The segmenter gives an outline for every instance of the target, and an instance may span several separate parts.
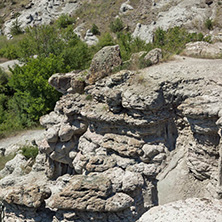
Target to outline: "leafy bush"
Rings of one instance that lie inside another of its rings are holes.
[[[30,27],[26,29],[26,35],[22,41],[20,43],[20,56],[23,58],[29,58],[34,55],[42,56],[47,57],[51,54],[58,55],[60,54],[64,47],[64,44],[61,38],[59,38],[59,32],[56,28],[56,27],[48,25],[40,25],[42,26],[34,27]]]
[[[78,41],[78,43],[71,47],[68,47],[64,49],[61,55],[61,56],[63,59],[64,63],[66,66],[68,70],[74,70],[81,69],[81,70],[85,69],[89,67],[92,56],[91,52],[87,44],[80,41]]]
[[[22,155],[26,157],[28,159],[33,158],[31,159],[35,159],[38,154],[38,147],[29,145],[25,145],[19,149],[22,151]]]
[[[18,20],[17,18],[12,24],[10,31],[11,34],[14,35],[18,35],[23,33],[22,29],[21,28],[21,24]]]
[[[65,66],[62,59],[51,54],[48,58],[40,57],[36,59],[30,59],[26,65],[21,67],[17,66],[12,72],[12,76],[9,80],[9,85],[15,92],[13,98],[11,98],[8,109],[12,111],[22,120],[25,119],[29,119],[29,121],[34,122],[38,120],[40,116],[41,116],[52,110],[54,106],[60,95],[60,94],[53,89],[48,83],[48,79],[52,74],[66,71],[64,67]]]
[[[117,37],[118,39],[118,43],[120,47],[121,56],[123,61],[127,61],[131,57],[132,53],[134,53],[142,51],[148,51],[152,49],[152,48],[151,44],[146,44],[145,41],[142,40],[138,38],[132,38],[132,37],[129,33],[123,34],[125,33],[118,33]]]
[[[93,34],[94,35],[100,35],[100,32],[98,26],[95,24],[93,24],[91,30],[91,31]]]
[[[181,52],[185,47],[186,43],[194,41],[200,41],[205,40],[203,35],[202,33],[196,34],[198,33],[189,33],[186,29],[178,27],[173,27],[175,28],[171,28],[166,31],[165,31],[160,28],[158,28],[154,34],[154,40],[153,44],[155,48],[156,47],[162,48],[165,54],[177,54]]]
[[[205,22],[205,26],[208,30],[212,30],[213,28],[213,21],[212,20],[208,18]]]
[[[63,29],[68,27],[70,25],[74,23],[75,23],[75,19],[70,16],[66,14],[63,14],[57,19],[56,24],[58,28],[63,28]]]
[[[124,27],[122,20],[120,18],[116,18],[115,20],[110,23],[110,30],[115,33],[122,31]]]

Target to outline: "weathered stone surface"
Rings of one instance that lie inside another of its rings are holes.
[[[130,1],[128,0],[126,2],[122,3],[120,9],[120,13],[125,13],[130,10],[131,10],[135,9],[130,5]]]
[[[159,63],[163,56],[162,54],[162,50],[160,48],[156,48],[152,50],[144,57],[145,62],[146,61],[150,61],[152,63],[150,64],[155,64]]]
[[[111,193],[111,182],[104,177],[97,175],[90,174],[92,175],[85,176],[79,175],[80,176],[75,176],[63,190],[63,191],[52,197],[49,204],[51,208],[66,209],[82,210],[95,211],[105,211],[105,206],[106,200]]]
[[[26,159],[22,154],[18,153],[14,158],[6,163],[4,168],[0,171],[0,177],[4,177],[8,175],[13,174],[17,176],[19,176],[23,174],[22,167],[26,164],[27,160]]]
[[[104,78],[104,77],[109,75],[115,67],[118,67],[122,62],[120,55],[120,50],[118,45],[114,45],[116,46],[107,46],[103,48],[98,52],[95,54],[92,60],[90,67],[90,71],[91,73],[89,77],[89,81],[90,83],[94,83],[98,80]]]
[[[191,56],[207,58],[221,58],[222,50],[222,43],[218,42],[213,44],[210,44],[206,42],[193,42],[195,43],[190,43],[186,44],[186,48],[183,53],[187,56]]]
[[[214,222],[212,221],[218,222],[222,220],[222,213],[221,209],[222,205],[221,201],[217,200],[201,199],[194,198],[192,199],[183,200],[179,201],[170,203],[165,205],[154,207],[143,215],[138,221],[139,222],[174,222],[178,221],[185,222],[191,221],[200,222]]]
[[[30,184],[25,186],[20,186],[15,189],[11,190],[4,198],[4,202],[5,200],[8,204],[12,204],[23,205],[32,208],[38,208],[43,204],[45,199],[49,198],[51,194],[51,192],[49,188],[41,187],[34,185]]]
[[[87,30],[86,34],[84,38],[84,40],[88,45],[93,46],[91,45],[96,45],[98,43],[99,39],[94,35],[93,34],[91,31],[92,30]]]
[[[221,60],[194,59],[187,57],[175,57],[175,61],[159,64],[137,72],[122,71],[99,80],[93,85],[89,85],[83,89],[90,97],[69,91],[57,102],[54,112],[41,118],[41,123],[47,128],[45,140],[39,143],[40,154],[32,173],[45,171],[48,178],[56,180],[47,182],[52,191],[52,195],[46,204],[53,212],[53,221],[61,221],[80,220],[87,222],[93,219],[100,222],[118,221],[134,222],[148,209],[158,203],[158,184],[168,182],[166,178],[170,177],[181,160],[183,164],[177,180],[171,180],[171,187],[176,186],[177,198],[185,198],[192,194],[203,198],[207,190],[210,197],[220,196],[222,183],[221,169],[221,130],[222,106],[221,99],[222,92],[220,75],[222,71]],[[5,178],[0,181],[1,187],[19,184],[14,180]],[[187,183],[177,182],[184,172],[188,174]],[[196,183],[190,183],[191,177]],[[197,184],[197,188],[191,189]]]

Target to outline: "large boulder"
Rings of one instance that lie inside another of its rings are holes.
[[[110,74],[111,74],[114,68],[120,66],[122,62],[120,55],[120,49],[118,45],[114,45],[116,46],[107,46],[103,48],[98,52],[95,55],[92,60],[90,67],[90,71],[91,73],[89,77],[89,83],[93,84],[94,83],[100,79],[101,79]]]
[[[212,44],[206,42],[200,41],[196,42],[193,42],[186,44],[186,47],[183,53],[187,56],[199,57],[206,58],[221,58],[222,52],[222,43],[220,42],[219,42]]]

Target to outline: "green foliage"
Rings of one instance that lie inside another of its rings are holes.
[[[38,154],[38,147],[29,145],[24,145],[24,146],[20,148],[20,149],[22,153],[22,155],[26,157],[26,159],[31,159],[29,158],[35,159]]]
[[[55,91],[48,83],[48,79],[52,74],[65,71],[64,64],[63,60],[59,57],[54,56],[53,54],[48,57],[39,57],[36,59],[30,59],[26,65],[21,67],[17,66],[12,72],[12,76],[9,81],[9,86],[14,89],[15,92],[13,97],[10,101],[8,109],[9,108],[22,122],[23,120],[25,125],[25,121],[29,119],[28,124],[29,125],[38,120],[40,116],[41,116],[53,109],[55,103],[58,99],[60,94]]]
[[[124,27],[122,20],[120,18],[116,18],[115,20],[110,23],[110,30],[114,33],[116,33],[122,31]]]
[[[57,28],[56,30],[56,27],[48,25],[41,25],[43,26],[34,27],[30,27],[26,29],[26,35],[24,38],[20,43],[20,57],[24,58],[28,58],[34,55],[43,56],[47,57],[51,54],[58,55],[60,54],[64,46],[64,44],[61,38],[59,38],[59,32]]]
[[[110,33],[104,33],[104,35],[103,33],[99,39],[99,41],[97,45],[97,50],[99,50],[105,46],[109,46],[117,44],[116,43]]]
[[[120,47],[121,56],[123,60],[123,61],[127,61],[131,57],[132,53],[135,53],[141,51],[148,51],[152,49],[152,48],[151,44],[146,44],[145,41],[142,40],[138,38],[132,38],[132,37],[129,33],[123,34],[125,33],[118,33],[117,37],[118,39],[118,43]]]
[[[93,97],[91,94],[87,94],[89,95],[86,95],[85,100],[92,101]]]
[[[181,52],[185,47],[186,43],[194,41],[200,41],[204,40],[204,37],[202,33],[196,34],[198,33],[189,33],[186,29],[178,27],[173,27],[175,28],[170,28],[169,30],[165,31],[160,28],[158,28],[154,34],[154,40],[153,44],[155,48],[156,47],[162,48],[165,54],[177,54]]]
[[[12,24],[10,31],[11,34],[14,35],[18,35],[23,33],[23,32],[21,28],[21,24],[18,20],[17,17],[16,19]]]
[[[98,26],[95,24],[93,24],[91,30],[91,31],[93,34],[94,35],[100,35],[100,32]]]
[[[205,26],[208,30],[212,30],[213,28],[213,21],[212,20],[208,18],[205,22]]]
[[[163,29],[159,28],[157,28],[156,32],[155,30],[154,39],[154,43],[159,46],[163,46],[165,43],[166,33]]]
[[[87,44],[80,41],[78,41],[78,43],[71,47],[65,48],[62,53],[61,56],[63,59],[64,63],[67,67],[70,70],[82,69],[81,70],[88,68],[90,64],[91,58],[92,60],[92,55],[90,50],[87,45]]]
[[[68,26],[73,24],[74,22],[75,24],[75,19],[70,16],[66,14],[63,14],[56,20],[56,24],[58,28],[62,28],[63,29],[68,27]]]

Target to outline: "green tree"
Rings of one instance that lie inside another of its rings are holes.
[[[53,89],[48,83],[48,80],[51,75],[58,72],[64,72],[65,70],[64,64],[62,59],[51,54],[48,58],[40,57],[36,59],[30,59],[27,64],[22,67],[17,66],[12,72],[12,76],[9,80],[9,86],[15,91],[14,95],[10,101],[9,105],[9,109],[12,112],[22,120],[24,120],[24,124],[28,119],[30,123],[38,121],[39,117],[43,115],[52,110],[54,106],[60,95],[60,94]]]
[[[23,32],[21,28],[21,24],[18,20],[17,17],[16,19],[12,24],[10,31],[11,34],[14,35],[18,35],[23,33]]]

